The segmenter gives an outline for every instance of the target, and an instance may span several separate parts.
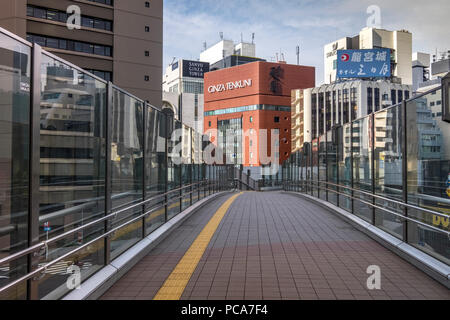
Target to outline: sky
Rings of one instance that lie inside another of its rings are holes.
[[[437,51],[450,51],[450,0],[281,0],[250,0],[246,1],[228,0],[164,0],[164,71],[174,58],[198,60],[205,41],[209,47],[221,40],[218,33],[223,32],[224,38],[239,42],[242,36],[244,41],[251,42],[252,34],[255,32],[256,56],[273,62],[277,53],[283,53],[287,63],[296,64],[296,46],[300,45],[300,65],[316,66],[316,85],[323,83],[323,45],[346,36],[355,36],[366,26],[369,15],[366,8],[373,5],[380,7],[381,27],[388,30],[397,30],[406,29],[413,34],[413,52],[418,51],[433,54]]]

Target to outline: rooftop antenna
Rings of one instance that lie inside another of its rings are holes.
[[[280,54],[281,56],[281,61],[285,61],[284,53],[281,52]]]
[[[277,51],[276,56],[276,62],[279,62],[279,56]]]
[[[252,33],[252,44],[254,44],[255,37],[255,33]]]
[[[219,35],[220,35],[220,39],[223,40],[224,39],[224,35],[223,32],[220,32]]]
[[[241,31],[241,44],[243,41],[243,33]]]
[[[205,52],[207,48],[207,43],[206,40],[203,44],[203,48]]]
[[[300,48],[299,44],[298,46],[297,44],[296,51],[297,61],[297,65],[299,65]]]

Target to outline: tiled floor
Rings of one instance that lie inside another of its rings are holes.
[[[182,295],[182,299],[200,300],[211,299],[255,300],[264,299],[450,299],[449,290],[432,279],[427,275],[334,215],[311,202],[289,195],[276,192],[255,193],[249,192],[238,197],[233,203],[219,226]],[[187,220],[162,243],[143,259],[105,294],[101,299],[152,299],[205,225],[228,196],[225,196],[207,206]],[[366,284],[369,275],[365,272],[370,264],[381,268],[381,290],[368,290]]]

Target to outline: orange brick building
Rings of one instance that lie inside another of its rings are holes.
[[[242,164],[247,167],[252,166],[261,166],[260,150],[262,146],[259,140],[261,129],[266,129],[269,133],[266,140],[268,145],[267,155],[271,157],[270,136],[271,129],[279,129],[279,155],[280,163],[289,157],[291,150],[291,90],[315,87],[315,67],[291,65],[284,63],[275,63],[259,61],[238,66],[206,73],[204,79],[204,128],[205,134],[212,133],[211,129],[219,130],[219,134],[227,129],[236,129],[250,134],[241,134],[233,143],[236,147],[235,164]]]

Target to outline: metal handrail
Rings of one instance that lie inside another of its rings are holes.
[[[146,204],[157,199],[178,191],[180,191],[186,188],[190,188],[192,186],[205,184],[209,180],[204,180],[199,182],[194,183],[175,189],[169,191],[165,193],[156,195],[141,202],[116,211],[98,219],[66,232],[47,240],[41,242],[28,248],[8,256],[0,260],[0,265],[2,265],[34,252],[39,251],[41,248],[46,247],[50,244],[55,242],[68,236],[72,234],[99,223],[109,219],[112,217],[116,217],[120,214]]]
[[[317,181],[317,184],[328,184],[337,187],[347,189],[351,191],[361,193],[368,196],[380,199],[386,201],[398,204],[399,205],[413,209],[425,212],[429,214],[437,215],[441,217],[448,218],[449,216],[436,211],[431,210],[426,208],[419,207],[408,203],[402,202],[397,200],[372,193],[357,189],[346,186],[333,183],[324,181]],[[309,182],[316,183],[316,181],[315,181],[311,181]]]
[[[318,188],[322,190],[330,191],[337,194],[342,195],[351,199],[356,200],[360,202],[368,205],[372,207],[389,213],[390,214],[394,215],[402,219],[411,221],[415,223],[431,229],[435,231],[447,234],[450,240],[450,231],[448,231],[435,227],[416,219],[411,218],[390,210],[386,208],[378,206],[372,203],[363,200],[359,198],[357,198],[346,193],[339,192],[339,191],[319,186],[315,186]]]
[[[144,217],[147,216],[153,212],[158,210],[166,205],[166,202],[161,206],[155,207],[148,211],[108,231],[71,251],[68,252],[27,274],[9,283],[5,286],[0,288],[0,293],[1,293],[13,287],[22,282],[32,278],[36,275],[44,271],[45,272],[47,268],[72,255],[81,250],[102,239],[107,237],[112,234],[128,225],[140,220]],[[50,242],[54,242],[59,236],[43,242],[13,255],[16,259],[27,254],[34,252],[45,246]],[[196,185],[208,185],[212,183],[208,179],[172,190],[164,194],[158,196],[164,196],[169,193],[181,190]],[[5,259],[0,260],[0,265],[6,263],[5,261],[11,261],[10,256]],[[97,220],[102,220],[115,214],[114,213]],[[139,205],[144,205],[144,203],[157,197],[154,197],[143,202]],[[70,233],[75,232],[73,229]],[[94,223],[90,223],[91,226]],[[27,252],[24,254],[20,253]]]
[[[430,225],[419,220],[409,217],[403,215],[372,203],[365,201],[360,198],[355,197],[347,193],[339,192],[339,191],[323,187],[318,185],[314,185],[312,181],[307,181],[306,183],[314,187],[318,188],[322,190],[330,191],[339,195],[341,195],[368,205],[374,208],[381,210],[405,220],[411,221],[415,223],[431,229],[438,232],[446,234],[450,240],[450,232]],[[404,204],[397,201],[392,201],[392,199],[381,197],[385,201],[397,203]],[[449,217],[444,215],[447,219]],[[358,189],[354,191],[359,191]],[[441,216],[443,215],[437,213]],[[419,207],[416,208],[420,209]]]

